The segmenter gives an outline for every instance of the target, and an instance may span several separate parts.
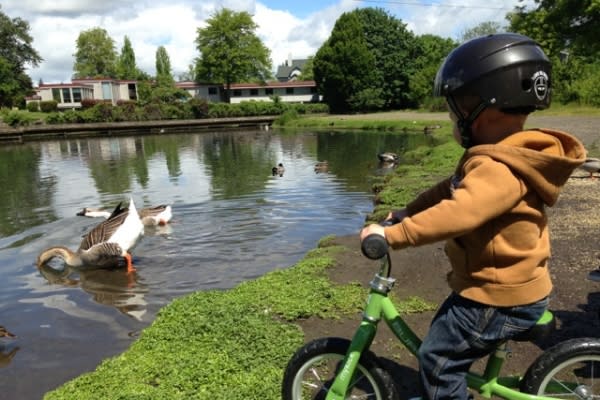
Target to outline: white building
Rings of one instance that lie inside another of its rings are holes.
[[[87,78],[83,79],[73,79],[72,83],[42,84],[36,89],[36,95],[26,99],[28,103],[34,101],[45,101],[56,100],[59,110],[82,108],[81,100],[88,99],[110,101],[113,105],[117,105],[119,101],[134,101],[138,99],[138,85],[136,80],[96,79]],[[303,103],[320,101],[320,97],[317,93],[315,81],[295,81],[281,82],[275,81],[262,84],[256,83],[236,83],[231,85],[230,96],[230,103],[239,103],[243,101],[271,101],[275,95],[283,102],[290,102]],[[200,83],[188,81],[174,83],[177,87],[187,91],[193,98],[201,98],[211,102],[222,102],[226,98],[224,86],[219,84]]]

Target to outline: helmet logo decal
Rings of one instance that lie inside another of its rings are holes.
[[[543,101],[547,97],[548,93],[548,75],[543,71],[537,71],[532,77],[531,79],[533,83],[533,89],[536,96],[538,100]]]

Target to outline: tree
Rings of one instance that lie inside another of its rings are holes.
[[[170,58],[164,46],[159,46],[156,52],[155,62],[156,70],[156,75],[159,85],[172,83],[174,81],[172,76]]]
[[[76,46],[77,50],[75,54],[74,74],[77,78],[94,77],[116,77],[116,65],[117,57],[114,40],[110,37],[105,29],[97,27],[86,31],[81,32],[76,42]]]
[[[334,112],[362,111],[395,108],[405,108],[413,105],[409,93],[409,79],[415,71],[416,46],[414,36],[406,30],[405,24],[391,16],[384,10],[376,8],[362,8],[340,15],[329,38],[318,51],[314,60],[314,77],[325,101]]]
[[[324,102],[328,104],[332,112],[340,113],[354,111],[357,105],[353,103],[353,98],[364,90],[370,87],[370,83],[374,81],[372,74],[375,70],[375,60],[373,55],[369,50],[363,33],[361,21],[355,13],[344,13],[337,20],[330,36],[317,52],[314,61],[314,74],[316,83],[323,95]],[[378,87],[376,84],[371,87]]]
[[[436,111],[444,108],[445,104],[443,99],[433,99],[433,84],[436,74],[444,59],[451,50],[458,45],[451,39],[429,34],[425,34],[416,38],[419,55],[415,58],[416,70],[414,74],[410,77],[409,88],[409,92],[412,97],[413,102],[421,107],[424,106]]]
[[[600,3],[596,0],[535,0],[536,8],[526,11],[524,7],[517,7],[514,12],[507,14],[511,29],[530,36],[538,40],[551,38],[551,43],[543,43],[544,49],[554,55],[568,48],[571,53],[584,57],[592,57],[597,59],[600,51],[600,44],[598,40],[600,33]]]
[[[314,56],[310,56],[305,63],[302,68],[301,75],[300,73],[299,79],[304,80],[314,80]]]
[[[228,102],[231,83],[240,82],[256,81],[263,82],[272,77],[271,68],[270,52],[256,35],[255,31],[258,26],[254,23],[250,14],[246,12],[235,12],[226,8],[224,8],[210,17],[205,28],[198,28],[195,42],[201,55],[196,60],[196,80],[207,82],[224,84],[226,89],[226,98]]]
[[[524,7],[515,7],[514,11],[507,14],[510,30],[529,36],[539,43],[553,63],[553,99],[564,103],[576,101],[586,104],[595,104],[594,96],[598,75],[595,70],[600,61],[600,44],[597,39],[600,34],[600,3],[596,0],[535,0],[536,7],[527,11]]]
[[[469,40],[474,38],[491,34],[494,34],[506,31],[506,28],[501,26],[500,23],[493,21],[485,21],[471,28],[464,30],[461,36],[461,42],[465,42]]]
[[[0,106],[11,107],[19,103],[19,99],[23,99],[25,95],[30,94],[33,86],[30,78],[25,72],[26,66],[36,67],[43,60],[32,45],[33,38],[28,34],[30,28],[28,22],[20,18],[16,18],[12,19],[0,11]]]
[[[117,78],[122,79],[133,80],[138,79],[139,75],[138,69],[136,65],[136,57],[129,38],[126,35],[124,38],[124,43],[117,61]]]

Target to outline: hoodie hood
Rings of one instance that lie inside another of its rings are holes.
[[[574,170],[584,162],[586,157],[586,150],[580,141],[568,133],[549,129],[537,129],[514,133],[496,144],[474,146],[467,151],[466,158],[478,155],[485,155],[503,163],[528,182],[531,187],[536,191],[546,204],[552,206],[557,200],[561,186],[563,186]]]

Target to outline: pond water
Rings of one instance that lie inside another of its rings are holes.
[[[47,141],[0,147],[0,272],[0,324],[18,336],[14,339],[0,338],[0,398],[35,399],[79,374],[94,369],[105,358],[123,352],[155,317],[158,310],[173,299],[198,290],[227,289],[276,269],[292,266],[324,236],[356,234],[373,207],[371,189],[374,175],[385,173],[375,155],[382,151],[401,152],[427,142],[427,136],[361,132],[285,132],[272,131],[236,131]],[[138,208],[170,203],[174,218],[168,226],[147,231],[133,252],[137,272],[131,276],[121,270],[78,273],[53,262],[55,269],[39,270],[35,267],[36,256],[45,248],[60,245],[76,250],[83,234],[101,220],[75,216],[84,207],[111,207],[132,197]],[[283,175],[272,176],[271,169],[280,162],[285,166]],[[315,163],[327,160],[328,169],[315,171]]]

